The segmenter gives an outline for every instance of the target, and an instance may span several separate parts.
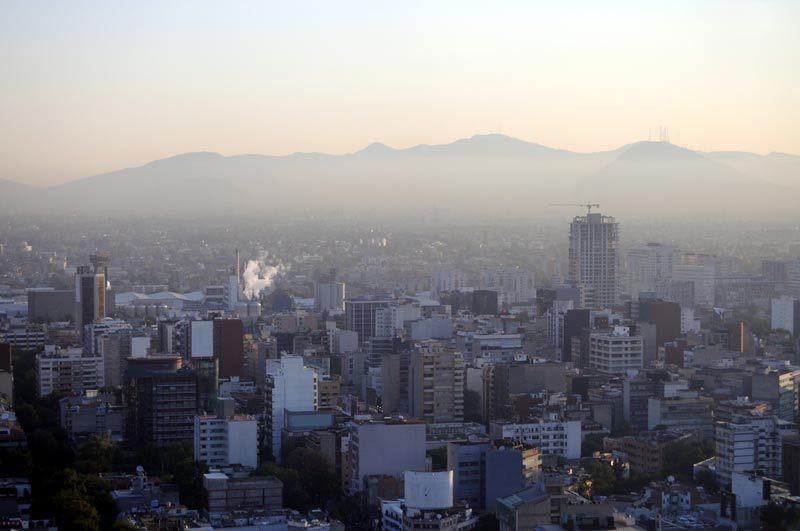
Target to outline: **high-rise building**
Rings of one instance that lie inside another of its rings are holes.
[[[612,331],[594,333],[590,334],[589,359],[589,365],[604,374],[622,376],[633,370],[641,369],[643,365],[643,341],[641,336],[631,336],[629,327],[615,326]]]
[[[349,454],[351,482],[350,487],[351,492],[360,492],[365,488],[368,477],[378,475],[400,476],[406,471],[419,471],[426,470],[426,425],[419,421],[387,419],[383,421],[350,421],[349,426]]]
[[[617,300],[617,280],[619,228],[614,218],[597,213],[589,213],[585,216],[576,216],[570,226],[569,253],[569,280],[572,285],[583,289],[587,294],[586,299],[587,305],[606,307],[614,305]]]
[[[363,347],[368,339],[376,336],[376,312],[382,308],[388,308],[392,302],[387,298],[379,297],[358,297],[360,298],[349,299],[345,301],[345,329],[355,331],[358,335],[358,346]]]
[[[464,414],[464,362],[462,353],[454,349],[443,346],[440,342],[431,340],[419,343],[410,354],[409,379],[409,406],[411,416],[430,422],[462,422]]]
[[[784,296],[776,299],[772,299],[771,310],[771,328],[774,330],[780,329],[785,330],[794,335],[800,335],[800,300],[788,296]]]
[[[61,349],[54,345],[45,345],[45,351],[36,356],[37,387],[38,396],[46,396],[57,391],[64,395],[81,394],[86,390],[103,388],[105,384],[104,373],[104,361],[102,355],[85,353],[82,348],[71,348]]]
[[[83,334],[83,327],[106,316],[106,279],[103,270],[92,269],[88,266],[80,266],[75,277],[75,302],[76,308],[75,315],[77,328]]]
[[[507,439],[524,443],[538,448],[544,454],[554,454],[562,456],[568,459],[580,459],[582,431],[580,420],[545,419],[531,419],[522,423],[494,422],[490,423],[490,436],[494,439]]]
[[[213,321],[213,347],[214,357],[219,360],[219,378],[244,377],[244,328],[241,319],[218,318]]]
[[[258,437],[257,422],[253,416],[235,416],[227,418],[221,418],[214,416],[194,416],[194,460],[204,461],[211,467],[221,467],[233,465],[240,465],[252,468],[256,468],[258,464]]]
[[[723,488],[729,484],[734,471],[740,472],[757,471],[763,475],[772,478],[780,478],[782,463],[782,438],[798,434],[795,423],[785,421],[771,415],[765,415],[758,411],[743,411],[733,415],[730,420],[716,422],[715,436],[716,452],[716,460],[715,469],[718,481]]]
[[[287,355],[277,359],[268,359],[266,368],[267,374],[265,405],[265,415],[267,442],[273,456],[278,463],[281,459],[282,437],[282,430],[285,424],[285,411],[297,412],[312,411],[317,410],[317,374],[313,368],[305,366],[302,356]]]
[[[678,283],[685,282],[691,283],[693,287],[694,299],[694,304],[698,305],[711,306],[714,304],[716,291],[716,272],[714,263],[704,265],[692,264],[678,264],[673,269],[673,281]]]
[[[198,399],[197,384],[197,377],[194,371],[186,368],[171,370],[175,365],[179,365],[179,359],[172,357],[164,357],[163,364],[161,359],[153,359],[153,363],[149,363],[151,358],[137,358],[135,370],[129,362],[128,370],[131,377],[127,384],[128,424],[128,439],[140,445],[166,448],[176,443],[193,441],[194,431],[193,419],[197,412]]]
[[[340,311],[344,310],[344,303],[346,295],[346,286],[344,282],[337,281],[337,274],[336,269],[332,268],[326,273],[317,272],[314,282],[314,298],[315,310],[319,312],[328,311]]]
[[[467,279],[466,275],[462,270],[455,268],[438,268],[432,272],[431,279],[431,290],[436,294],[458,291],[467,285]]]
[[[659,283],[670,278],[674,267],[679,261],[679,255],[677,250],[674,246],[655,243],[648,243],[644,245],[632,247],[628,252],[627,259],[627,276],[628,280],[627,291],[632,299],[638,299],[640,292],[656,292]]]

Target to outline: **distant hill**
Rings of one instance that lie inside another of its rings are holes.
[[[581,153],[560,150],[501,135],[478,135],[442,145],[422,145],[400,150],[376,143],[352,154],[296,153],[288,156],[244,155],[227,157],[209,152],[183,154],[139,166],[93,176],[46,189],[38,189],[0,180],[0,209],[9,212],[72,212],[93,211],[150,214],[284,212],[376,212],[409,215],[434,208],[465,215],[526,216],[541,213],[549,202],[597,200],[604,211],[620,215],[627,213],[682,214],[695,213],[792,214],[797,211],[791,200],[800,192],[800,157],[777,154],[764,156],[735,152],[701,153],[666,143],[640,142],[607,152]]]

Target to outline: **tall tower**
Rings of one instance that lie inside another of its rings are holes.
[[[103,269],[99,268],[94,269],[88,266],[79,266],[75,278],[76,325],[82,336],[85,325],[92,323],[106,316],[106,277]]]
[[[587,213],[587,216],[576,216],[570,226],[569,253],[569,280],[572,285],[583,290],[587,306],[609,307],[617,302],[617,280],[619,228],[614,218],[597,213]]]

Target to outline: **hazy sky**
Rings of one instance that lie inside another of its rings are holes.
[[[399,148],[419,143],[443,143],[478,133],[501,132],[527,140],[578,151],[603,150],[648,137],[648,130],[668,125],[673,142],[701,150],[800,151],[800,1],[543,2],[391,2],[321,1],[317,2],[69,1],[3,0],[0,9],[0,177],[41,186],[129,166],[187,151],[211,150],[226,154],[306,151],[351,152],[377,140]]]

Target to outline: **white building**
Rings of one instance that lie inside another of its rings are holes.
[[[343,311],[346,294],[346,286],[344,282],[340,282],[336,280],[336,269],[330,269],[328,273],[320,273],[315,280],[314,285],[314,296],[315,310],[320,312],[325,311]]]
[[[459,269],[455,268],[441,268],[433,271],[431,278],[431,290],[436,294],[444,292],[450,292],[457,291],[467,286],[467,278],[465,273]]]
[[[523,423],[491,423],[491,437],[495,439],[510,439],[538,447],[542,454],[556,454],[569,459],[578,459],[581,455],[582,428],[580,420],[571,420],[567,421],[538,419],[540,420]]]
[[[236,416],[225,419],[212,416],[195,416],[194,421],[194,456],[195,460],[205,461],[209,467],[220,467],[234,465],[240,465],[253,468],[258,467],[258,431],[257,422],[253,416]]]
[[[695,305],[703,305],[710,306],[714,305],[716,284],[715,277],[715,267],[711,265],[678,264],[673,269],[672,280],[679,282],[689,282],[693,284],[694,288],[694,301]]]
[[[280,358],[267,360],[266,373],[266,420],[268,435],[271,445],[273,456],[278,463],[281,459],[282,433],[285,423],[285,411],[301,412],[306,411],[313,411],[317,409],[317,374],[313,368],[305,366],[302,356],[287,355]]]
[[[364,489],[366,480],[369,476],[384,475],[399,477],[406,471],[425,471],[427,466],[426,453],[426,425],[421,421],[387,420],[382,422],[358,422],[354,421],[349,424],[350,435],[349,442],[349,456],[351,468],[351,491],[356,492]]]
[[[700,319],[695,318],[694,308],[692,308],[681,306],[681,335],[690,332],[700,333],[701,325]]]
[[[793,423],[782,420],[777,417],[752,413],[748,415],[735,414],[731,420],[715,422],[715,442],[716,446],[715,469],[719,484],[724,487],[731,481],[733,472],[744,472],[757,470],[765,476],[772,478],[780,478],[782,474],[782,441],[784,437],[798,434],[797,426]]]
[[[511,304],[514,303],[524,303],[535,299],[536,293],[534,272],[519,268],[494,268],[481,271],[481,280],[480,284],[482,289],[494,289],[500,292],[501,303]]]
[[[585,216],[576,216],[570,226],[569,249],[569,281],[573,286],[581,288],[587,295],[586,306],[610,307],[617,302],[617,280],[619,228],[613,217],[604,216],[599,213],[590,213]]]
[[[102,388],[105,384],[104,361],[102,355],[84,354],[83,349],[76,347],[63,349],[53,345],[45,345],[45,351],[36,356],[37,390],[40,397],[59,391],[62,395],[81,394],[86,390]]]
[[[202,321],[191,321],[190,338],[191,358],[205,358],[212,357],[214,352],[213,329],[215,323],[211,320],[206,320]]]
[[[590,334],[589,357],[590,366],[605,374],[622,376],[633,370],[637,370],[643,368],[643,341],[641,336],[631,336],[629,327],[615,326],[611,333],[594,333]]]
[[[478,517],[471,508],[453,506],[453,471],[433,472],[407,471],[404,474],[404,498],[399,500],[387,500],[381,502],[381,529],[388,531],[437,530],[455,531],[473,529],[478,525]]]
[[[773,331],[779,329],[786,330],[792,334],[800,334],[800,301],[792,297],[784,296],[776,299],[772,299],[771,310],[771,327]]]
[[[673,268],[679,263],[679,253],[674,246],[655,243],[646,243],[648,244],[633,247],[628,251],[627,262],[628,293],[633,300],[638,299],[640,292],[656,292],[659,283],[671,278]]]

